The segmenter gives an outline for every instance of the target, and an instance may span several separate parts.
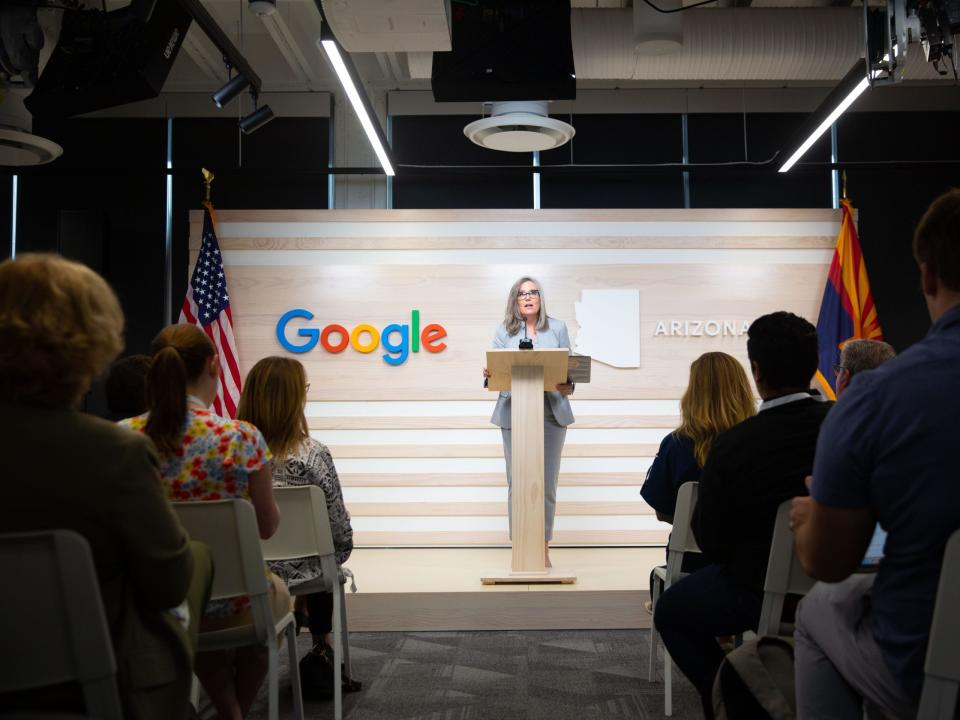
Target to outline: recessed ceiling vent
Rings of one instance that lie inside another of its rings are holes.
[[[570,124],[548,117],[548,103],[544,101],[508,101],[493,103],[491,116],[472,122],[465,126],[464,133],[473,143],[489,149],[510,152],[523,152],[544,151],[562,146],[574,136],[576,130]]]
[[[0,99],[0,166],[25,166],[43,164],[53,161],[63,153],[62,148],[55,142],[31,133],[32,119],[23,104],[24,91],[17,89],[7,89]]]

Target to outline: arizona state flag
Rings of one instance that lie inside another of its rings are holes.
[[[821,305],[817,326],[819,353],[819,363],[816,378],[829,398],[836,400],[833,367],[839,362],[840,350],[846,341],[854,339],[883,339],[852,214],[852,203],[844,198],[841,202],[842,221]]]

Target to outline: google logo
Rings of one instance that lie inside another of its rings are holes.
[[[319,343],[327,352],[336,354],[345,350],[349,344],[358,352],[371,353],[381,345],[388,352],[381,357],[388,365],[397,366],[405,362],[410,352],[419,353],[421,344],[427,352],[438,353],[447,348],[446,343],[439,341],[448,335],[443,325],[433,323],[425,326],[421,332],[419,310],[412,309],[410,324],[389,324],[380,331],[370,324],[359,324],[350,331],[341,324],[330,324],[321,329],[302,327],[297,330],[297,335],[307,339],[299,344],[292,343],[286,336],[287,326],[292,319],[299,318],[309,321],[315,317],[312,313],[304,309],[291,309],[281,316],[276,327],[276,337],[282,347],[293,353],[307,353]],[[392,338],[399,336],[398,341]]]

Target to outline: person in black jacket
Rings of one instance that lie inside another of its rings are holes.
[[[701,549],[712,564],[683,578],[666,591],[657,603],[654,621],[668,651],[700,693],[706,718],[712,718],[711,695],[714,678],[725,654],[715,638],[757,629],[766,569],[777,509],[784,500],[806,493],[804,480],[812,468],[819,428],[830,406],[820,394],[808,390],[818,362],[816,328],[795,314],[781,311],[760,317],[749,327],[747,349],[755,382],[762,401],[758,414],[722,433],[714,440],[700,478],[699,496],[693,519],[693,530]]]

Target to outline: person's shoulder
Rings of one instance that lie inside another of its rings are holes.
[[[658,454],[666,456],[688,453],[692,455],[694,446],[693,441],[687,436],[676,431],[672,431],[667,433],[661,442]]]
[[[144,463],[156,464],[156,451],[153,442],[136,425],[130,422],[139,418],[133,418],[117,423],[83,413],[76,412],[68,414],[76,440],[83,445],[85,453],[110,458],[110,466],[122,471],[126,464],[131,463],[139,464]]]
[[[556,318],[552,316],[548,316],[548,327],[553,331],[559,333],[567,330],[566,325],[564,321],[560,319]]]

